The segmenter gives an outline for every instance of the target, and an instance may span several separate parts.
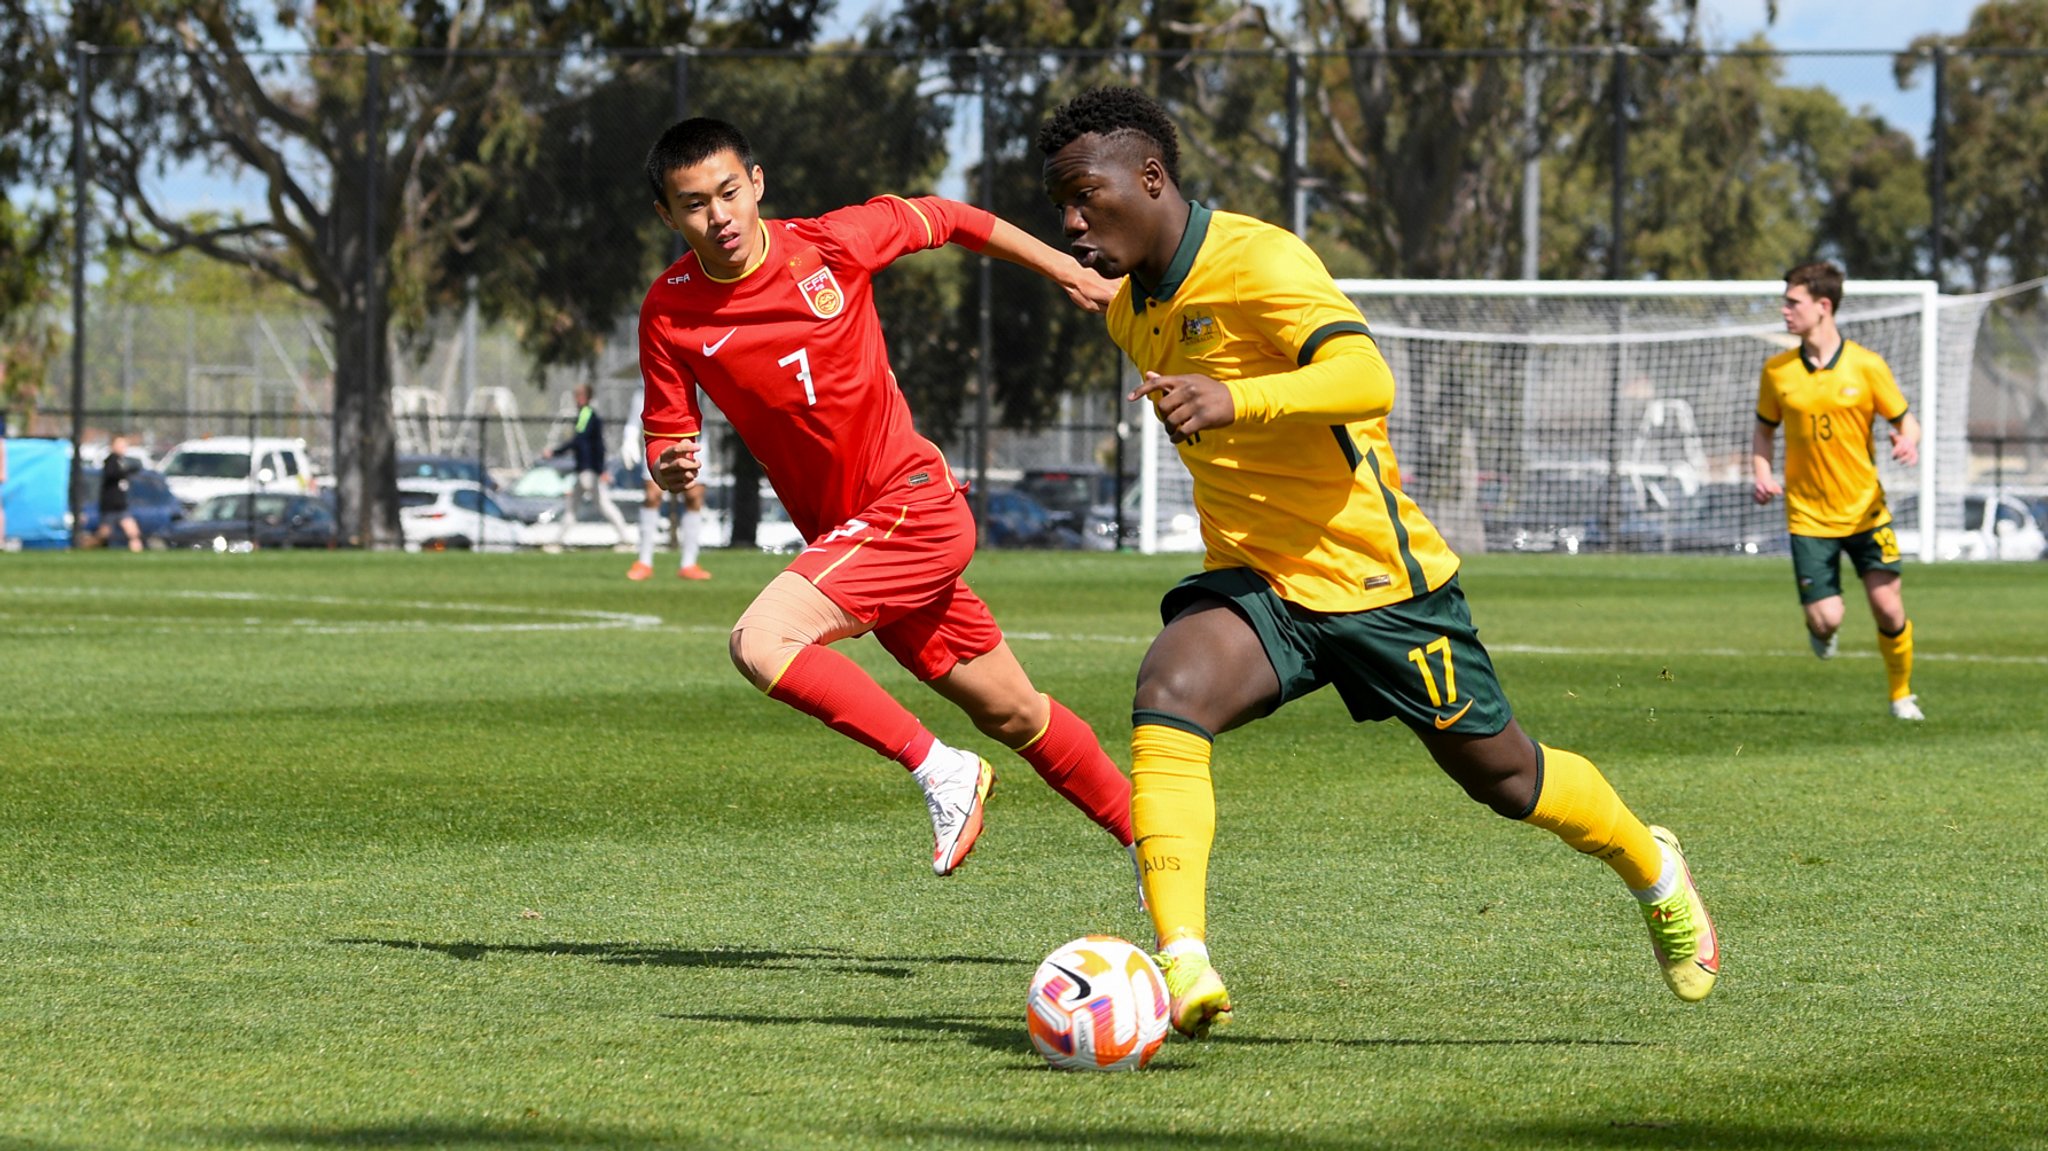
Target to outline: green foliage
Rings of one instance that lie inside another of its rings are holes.
[[[1913,275],[1929,209],[1911,139],[1872,116],[1849,114],[1829,91],[1781,86],[1782,64],[1768,55],[1730,55],[1708,58],[1685,56],[1638,63],[1634,71],[1640,119],[1631,125],[1629,207],[1632,267],[1660,279],[1773,278],[1795,263],[1814,257],[1838,258],[1859,277]],[[1742,47],[1759,53],[1769,46],[1759,39]]]
[[[1532,1149],[2041,1148],[2048,1119],[2037,1052],[2048,1015],[2037,904],[2013,892],[2048,867],[2037,717],[2048,677],[2035,629],[2040,574],[2024,564],[1915,567],[1906,579],[1920,637],[1924,726],[1890,722],[1867,623],[1824,665],[1807,653],[1783,560],[1479,556],[1462,580],[1523,724],[1541,739],[1590,754],[1634,808],[1680,831],[1723,935],[1726,976],[1705,1004],[1681,1006],[1661,986],[1631,902],[1605,867],[1470,803],[1397,725],[1354,725],[1328,692],[1220,739],[1211,939],[1238,1004],[1236,1022],[1206,1045],[1172,1039],[1148,1072],[1097,1078],[1044,1071],[1023,1035],[1023,990],[1040,956],[1087,930],[1144,939],[1125,854],[866,640],[842,646],[950,741],[988,752],[1002,775],[981,847],[958,876],[931,878],[927,816],[904,773],[757,693],[731,670],[724,629],[779,564],[771,557],[713,552],[710,584],[627,584],[613,556],[93,554],[0,564],[0,697],[9,701],[0,797],[6,1011],[0,1013],[0,1138],[23,1147],[858,1148]],[[979,556],[969,577],[1003,619],[1022,662],[1124,758],[1131,677],[1184,557],[1008,554]]]
[[[56,262],[63,233],[63,216],[56,197],[42,191],[58,169],[60,120],[51,113],[68,86],[57,43],[45,28],[34,5],[21,0],[0,0],[0,73],[7,77],[0,89],[0,408],[31,397],[43,387],[58,341],[53,315],[54,284],[62,274]]]
[[[1958,37],[1919,37],[1895,65],[1902,86],[1930,67],[1932,49],[1981,50],[1976,54],[1949,54],[1946,65],[1948,107],[1944,237],[1948,257],[1965,271],[1968,283],[1979,290],[2048,274],[2048,83],[2042,82],[2048,48],[2048,0],[1985,0],[1973,9],[1968,28]]]

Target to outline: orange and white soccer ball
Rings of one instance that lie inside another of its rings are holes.
[[[1100,1071],[1134,1070],[1144,1067],[1159,1049],[1169,1029],[1169,997],[1160,970],[1143,950],[1120,938],[1093,934],[1073,941],[1052,952],[1038,967],[1032,980],[1027,1007],[1028,1030],[1034,1046],[1053,1068]]]

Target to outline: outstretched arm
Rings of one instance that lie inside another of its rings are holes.
[[[1059,285],[1076,305],[1090,312],[1101,313],[1115,296],[1119,281],[1107,279],[1079,264],[1072,256],[1053,248],[1002,218],[996,217],[991,235],[982,249],[984,253],[1032,270]]]

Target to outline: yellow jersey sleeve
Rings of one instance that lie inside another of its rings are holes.
[[[1756,415],[1757,419],[1774,427],[1780,425],[1783,419],[1782,404],[1775,382],[1785,360],[1797,357],[1798,353],[1795,349],[1768,360],[1760,376]]]

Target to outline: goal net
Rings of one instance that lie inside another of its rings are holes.
[[[1751,497],[1750,451],[1759,373],[1766,358],[1793,345],[1779,316],[1782,281],[1672,282],[1344,281],[1393,371],[1399,394],[1389,428],[1405,488],[1459,550],[1781,553],[1787,549],[1782,500],[1760,508]],[[1842,333],[1886,358],[1923,430],[1919,467],[1891,462],[1881,421],[1875,433],[1880,470],[1904,551],[1934,557],[1938,532],[1960,529],[1968,470],[1966,417],[1973,345],[1985,303],[1978,297],[1943,298],[1930,281],[1850,282],[1838,319]],[[1151,442],[1140,455],[1159,507],[1186,503],[1187,479],[1153,419],[1146,421]]]

